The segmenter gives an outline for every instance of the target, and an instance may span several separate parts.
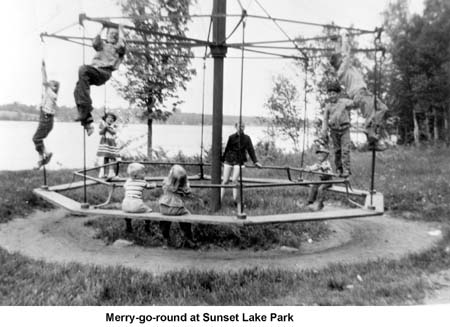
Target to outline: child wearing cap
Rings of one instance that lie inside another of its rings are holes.
[[[52,152],[48,152],[44,144],[44,140],[49,134],[53,128],[54,122],[54,117],[57,107],[57,100],[60,83],[57,81],[52,80],[48,81],[45,63],[46,62],[42,61],[41,74],[42,72],[42,84],[44,88],[41,103],[39,107],[40,115],[38,127],[32,139],[35,145],[35,148],[38,153],[39,157],[37,165],[34,169],[38,169],[49,162],[52,156]]]
[[[117,135],[117,127],[119,127],[115,124],[117,117],[113,112],[106,112],[102,118],[99,125],[99,133],[101,136],[97,154],[98,157],[103,157],[103,164],[105,165],[111,162],[114,162],[119,155],[119,152],[116,141]],[[106,176],[104,167],[100,168],[99,174],[99,178],[112,178],[116,176],[115,168],[111,165],[109,167],[109,171],[108,176]]]
[[[325,174],[331,174],[332,172],[331,165],[328,159],[329,155],[329,151],[324,143],[320,140],[316,140],[315,142],[316,152],[316,163],[305,168],[306,172],[307,171],[319,172]],[[317,211],[321,210],[324,206],[324,198],[325,190],[331,187],[331,184],[326,183],[322,184],[314,184],[310,185],[308,197],[306,204],[306,208],[312,211]],[[320,181],[326,181],[331,180],[332,176],[330,175],[320,175]]]
[[[163,194],[159,200],[160,212],[164,215],[173,215],[177,216],[184,215],[188,215],[191,213],[186,209],[183,198],[190,195],[191,191],[187,175],[185,169],[179,165],[175,165],[171,167],[169,174],[165,179],[162,186]],[[180,222],[179,225],[185,237],[184,247],[195,248],[195,244],[193,238],[191,224],[189,223]],[[170,233],[171,221],[161,221],[160,226],[164,239],[164,246],[167,246],[170,241]]]
[[[328,101],[329,101],[325,107],[322,128],[321,136],[323,139],[327,139],[328,129],[330,129],[330,134],[333,144],[334,156],[336,171],[341,177],[347,177],[351,174],[350,163],[351,140],[350,137],[350,110],[355,108],[354,103],[352,100],[344,98],[340,98],[341,88],[339,82],[331,82],[327,85]]]
[[[122,209],[124,212],[135,213],[141,213],[150,212],[153,210],[146,205],[145,205],[143,201],[143,193],[144,189],[149,188],[156,188],[156,185],[153,183],[147,183],[145,180],[145,168],[143,164],[137,163],[130,163],[127,168],[127,173],[129,177],[124,184],[125,196],[122,202]]]
[[[336,71],[340,83],[344,86],[347,93],[354,102],[356,106],[360,108],[362,116],[365,120],[365,131],[368,140],[369,148],[378,151],[382,151],[386,149],[386,144],[381,137],[381,130],[384,123],[384,117],[389,108],[378,98],[376,99],[377,103],[377,107],[375,111],[375,97],[368,89],[361,72],[351,64],[350,47],[347,35],[345,38],[334,37],[335,45],[335,50],[330,59],[330,63]]]

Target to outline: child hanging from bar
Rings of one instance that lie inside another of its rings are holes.
[[[92,100],[90,96],[90,86],[93,85],[99,86],[105,84],[110,78],[113,71],[117,70],[124,57],[126,50],[122,28],[119,24],[119,28],[109,26],[107,29],[107,39],[102,41],[101,34],[105,27],[105,25],[93,41],[93,47],[96,52],[92,60],[91,65],[84,65],[80,67],[78,72],[79,78],[74,91],[74,97],[78,112],[78,118],[75,120],[80,122],[85,129],[88,135],[92,134],[94,129],[93,124],[93,119],[91,113],[93,109],[92,104]]]
[[[354,102],[356,106],[360,108],[362,116],[365,120],[365,132],[367,136],[368,144],[370,150],[383,151],[386,149],[386,144],[381,136],[384,123],[385,115],[388,110],[387,106],[378,98],[376,99],[377,103],[375,111],[375,97],[368,89],[361,72],[352,65],[351,51],[348,34],[343,37],[335,36],[331,38],[335,43],[335,51],[330,58],[330,64],[335,70],[340,83],[344,86],[346,92]]]
[[[187,175],[185,169],[179,165],[175,165],[171,167],[169,174],[165,179],[162,186],[163,194],[159,200],[160,212],[164,215],[173,215],[177,216],[188,215],[191,213],[186,209],[183,198],[190,195],[191,191]],[[179,224],[185,238],[183,243],[183,247],[195,249],[196,245],[193,239],[192,228],[191,223],[181,222]],[[167,247],[170,242],[170,233],[171,221],[160,221],[160,227],[163,237],[163,247]]]
[[[43,59],[41,68],[43,91],[41,103],[39,107],[40,112],[39,123],[36,131],[32,139],[35,145],[35,148],[38,153],[39,157],[36,168],[34,169],[38,169],[50,162],[53,153],[47,150],[44,144],[44,140],[49,134],[53,128],[54,122],[54,118],[57,108],[57,100],[60,83],[58,81],[52,80],[48,81],[45,62]]]
[[[124,184],[125,196],[122,202],[122,209],[124,212],[135,213],[141,213],[150,212],[153,210],[145,204],[143,200],[143,193],[144,189],[156,188],[156,184],[152,183],[147,183],[145,179],[145,168],[143,164],[137,163],[130,163],[127,168],[127,173],[129,177]]]
[[[101,136],[99,147],[97,153],[97,157],[103,157],[103,165],[110,163],[115,162],[119,155],[116,141],[117,137],[117,125],[115,124],[117,117],[114,113],[110,112],[106,112],[102,118],[99,127],[99,133]],[[106,178],[111,179],[115,177],[117,172],[114,165],[110,165],[108,169],[108,176],[105,172],[106,167],[101,167],[99,173],[99,178]]]
[[[337,174],[345,178],[349,177],[351,175],[350,154],[351,149],[350,128],[350,110],[355,108],[353,101],[347,98],[340,98],[341,90],[341,85],[336,81],[328,83],[327,88],[328,98],[328,102],[324,110],[324,114],[322,124],[321,138],[326,144],[328,139],[328,130],[329,128],[334,152],[334,160]]]
[[[305,167],[305,171],[309,171],[323,173],[324,175],[320,175],[320,181],[328,181],[332,179],[332,175],[325,175],[327,174],[332,174],[332,170],[331,165],[328,159],[329,155],[328,145],[324,143],[323,139],[319,139],[314,142],[316,157],[316,163],[310,166]],[[325,191],[333,185],[328,183],[324,183],[322,184],[311,184],[309,190],[308,198],[305,204],[305,208],[311,211],[318,211],[324,208]]]

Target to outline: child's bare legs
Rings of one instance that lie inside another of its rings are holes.
[[[109,167],[108,178],[112,178],[116,176],[116,172],[115,165],[110,165]],[[106,158],[104,159],[108,161],[106,163],[105,161],[105,165],[107,163],[112,163],[116,161],[116,159],[114,158]]]
[[[99,169],[99,173],[98,177],[101,178],[106,178],[105,169],[105,167],[103,166]],[[107,158],[104,157],[103,160],[103,164],[104,166],[107,162]]]
[[[327,189],[331,187],[331,184],[320,184],[320,185],[318,188],[316,203],[317,203],[317,210],[321,210],[324,206],[325,192]]]
[[[108,168],[108,175],[106,175],[105,170],[106,172],[106,167],[101,167],[99,171],[99,178],[112,178],[116,176],[117,176],[115,165],[110,165]],[[103,157],[103,166],[109,164],[107,163],[112,163],[116,161],[116,159],[114,158]]]
[[[222,184],[225,185],[229,183],[230,176],[231,174],[231,181],[233,184],[237,184],[239,177],[239,169],[240,169],[239,165],[233,165],[233,166],[226,164],[224,164],[224,168],[223,179]],[[236,203],[238,199],[238,192],[237,188],[232,188],[233,199]],[[221,199],[222,201],[224,196],[225,190],[225,188],[221,188]]]
[[[308,197],[306,205],[308,205],[312,204],[316,201],[317,197],[318,190],[319,186],[318,184],[314,184],[310,186],[309,189]]]
[[[193,242],[193,238],[191,224],[189,223],[180,222],[179,224],[185,238],[184,246],[187,247],[193,248],[196,246]],[[161,204],[160,207],[160,212],[164,215],[173,215],[177,216],[184,215],[188,215],[191,213],[184,207],[171,207]],[[160,224],[160,229],[164,239],[164,243],[163,246],[167,246],[170,241],[170,233],[171,221],[160,221],[159,226]]]
[[[227,185],[229,182],[230,177],[233,166],[229,165],[225,163],[223,169],[222,185]],[[223,200],[225,193],[225,188],[221,188],[221,201]]]
[[[237,183],[239,179],[239,173],[240,169],[239,165],[234,165],[233,167],[232,182],[233,184],[237,184]],[[236,202],[238,199],[238,190],[237,188],[233,188],[232,190],[233,196],[233,200]]]

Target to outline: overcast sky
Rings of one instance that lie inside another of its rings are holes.
[[[82,62],[82,47],[64,41],[53,39],[46,39],[44,48],[41,44],[39,36],[41,32],[55,32],[77,22],[79,12],[83,12],[92,17],[116,16],[120,14],[114,0],[0,0],[0,20],[3,45],[0,57],[3,67],[0,76],[0,104],[8,103],[16,101],[27,104],[37,104],[40,99],[41,85],[40,62],[44,56],[47,64],[49,78],[59,80],[61,84],[59,99],[59,105],[74,106],[73,91],[77,78],[78,67]],[[274,17],[321,23],[333,22],[338,25],[358,27],[371,30],[382,24],[381,12],[387,7],[389,0],[258,0],[261,5]],[[264,115],[263,105],[270,94],[273,76],[280,73],[295,76],[295,70],[289,60],[281,59],[247,59],[244,64],[244,78],[243,109],[244,115]],[[240,51],[230,51],[225,66],[224,114],[239,114],[240,77],[240,60],[231,58],[240,56]],[[202,94],[202,60],[196,58],[193,63],[199,74],[189,83],[187,92],[180,92],[185,102],[181,107],[182,112],[201,112]],[[245,36],[246,40],[274,40],[287,39],[272,21],[248,18]],[[106,105],[112,107],[128,105],[114,91],[110,84],[105,87],[92,87],[92,95],[95,107],[102,107],[106,98]],[[298,35],[313,36],[320,33],[320,28],[294,24],[281,24],[282,29],[292,38]],[[189,36],[206,39],[209,19],[194,19],[190,25]],[[208,60],[207,65],[205,112],[212,113],[212,60]],[[199,0],[190,13],[195,14],[211,14],[212,0]],[[266,15],[254,0],[241,0],[242,5],[246,8],[249,14]],[[227,0],[227,10],[228,14],[240,14],[241,10],[237,0]],[[422,0],[410,0],[410,11],[420,13],[423,9]],[[87,36],[93,37],[100,28],[99,24],[89,23],[86,30]],[[73,26],[60,34],[81,36],[82,31],[79,26]],[[227,35],[236,24],[237,18],[227,20]],[[241,42],[242,30],[238,30],[229,42]],[[86,50],[86,60],[89,64],[93,54],[91,49]],[[197,53],[200,57],[205,49],[199,49]]]

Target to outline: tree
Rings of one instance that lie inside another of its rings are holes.
[[[303,120],[301,117],[302,111],[300,107],[299,100],[300,95],[296,86],[287,78],[279,74],[274,81],[274,85],[272,90],[272,94],[267,101],[265,105],[269,112],[270,116],[270,120],[266,120],[269,124],[269,134],[275,135],[274,134],[277,130],[283,135],[287,137],[292,141],[295,153],[300,150],[300,146],[299,139],[303,124]]]
[[[148,126],[147,149],[147,156],[151,158],[153,145],[152,132],[153,120],[160,120],[165,121],[180,102],[176,92],[180,89],[185,89],[188,82],[195,70],[189,68],[192,55],[190,48],[183,46],[179,40],[166,36],[152,34],[151,31],[185,37],[187,30],[189,7],[192,0],[126,0],[121,4],[124,15],[130,17],[138,31],[130,30],[127,36],[127,47],[128,51],[124,61],[125,71],[121,83],[116,84],[119,93],[134,106],[138,109],[137,116],[146,121]],[[167,104],[168,99],[172,102]]]
[[[435,142],[443,138],[448,141],[449,129],[449,111],[450,95],[448,91],[450,87],[450,36],[448,32],[450,28],[450,5],[448,1],[442,0],[426,0],[424,14],[410,17],[406,0],[399,0],[390,5],[384,14],[386,30],[390,38],[388,49],[391,55],[390,86],[388,97],[390,103],[399,118],[399,125],[400,136],[405,144],[414,141],[415,145],[424,140]]]

